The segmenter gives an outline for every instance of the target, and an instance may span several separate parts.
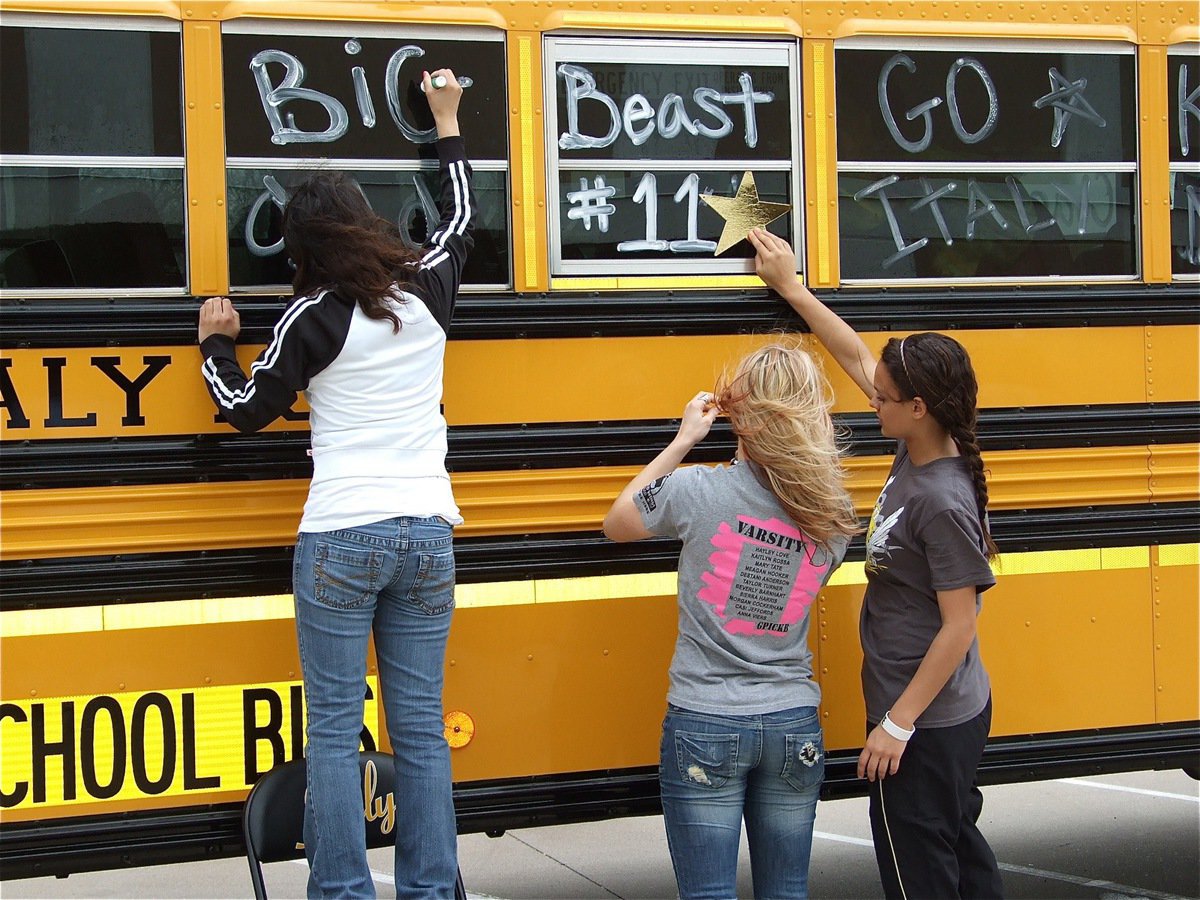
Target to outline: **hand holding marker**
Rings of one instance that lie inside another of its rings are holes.
[[[445,87],[447,83],[445,76],[439,75],[433,75],[430,80],[433,89],[440,89]],[[426,89],[423,82],[422,82],[420,86],[423,93]]]

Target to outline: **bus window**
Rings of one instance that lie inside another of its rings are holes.
[[[280,215],[290,188],[316,169],[335,168],[352,173],[376,212],[399,225],[403,237],[414,249],[423,245],[436,221],[437,169],[432,116],[418,89],[422,68],[451,67],[466,88],[460,116],[474,167],[479,208],[474,228],[476,246],[463,273],[465,287],[504,288],[511,283],[508,226],[508,149],[503,35],[479,29],[449,33],[436,28],[333,24],[295,26],[281,32],[278,25],[241,21],[225,25],[222,46],[226,101],[227,209],[231,287],[235,290],[279,289],[293,279],[280,236]]]
[[[842,275],[845,281],[931,279],[1132,278],[1138,273],[1136,219],[1136,71],[1132,47],[1059,49],[1032,42],[990,44],[923,42],[919,49],[863,39],[846,41],[837,48],[838,169]]]
[[[1172,272],[1175,278],[1200,275],[1200,56],[1200,45],[1190,44],[1173,47],[1169,50],[1167,95],[1174,113],[1169,122],[1170,144],[1170,195],[1172,251]]]
[[[45,289],[76,294],[97,290],[180,289],[185,285],[184,172],[181,115],[181,59],[179,26],[145,20],[89,20],[83,28],[78,20],[58,18],[53,21],[7,14],[0,30],[0,105],[5,111],[0,129],[0,195],[0,288]]]
[[[752,248],[745,241],[714,258],[725,220],[700,199],[707,193],[729,197],[737,193],[745,173],[751,171],[760,200],[790,205],[793,211],[775,221],[770,228],[794,241],[799,227],[800,182],[796,160],[800,94],[795,45],[791,43],[645,40],[594,40],[559,38],[547,40],[545,72],[548,102],[547,143],[549,162],[551,275],[698,273],[743,273],[751,271]]]

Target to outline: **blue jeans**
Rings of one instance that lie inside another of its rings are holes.
[[[669,705],[663,728],[660,768],[660,787],[668,842],[680,895],[685,900],[726,900],[736,897],[737,861],[743,817],[746,825],[755,897],[761,900],[808,897],[807,881],[816,805],[824,774],[825,756],[822,732],[815,707],[800,707],[766,714],[741,716],[698,713]]]
[[[448,745],[444,738],[442,695],[444,659],[454,600],[454,561],[451,526],[439,518],[397,518],[343,530],[298,535],[293,569],[297,629],[307,709],[307,796],[304,835],[310,870],[308,897],[375,897],[375,891],[366,857],[363,798],[358,762],[364,706],[368,640],[373,629],[385,714],[396,767],[395,873],[396,897],[452,897],[457,870],[456,829]]]

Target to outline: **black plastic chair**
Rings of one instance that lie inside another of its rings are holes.
[[[304,799],[306,788],[306,765],[304,760],[296,760],[276,767],[262,777],[253,787],[245,802],[242,820],[243,834],[255,897],[259,900],[267,898],[262,869],[264,863],[304,858],[303,837]],[[364,807],[369,817],[365,820],[367,848],[393,846],[392,820],[386,815],[395,780],[393,760],[389,754],[369,751],[359,753],[360,783],[364,785]],[[466,900],[467,894],[459,871],[455,887],[455,900]],[[367,785],[374,785],[367,797]]]

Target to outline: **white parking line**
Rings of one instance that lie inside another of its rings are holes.
[[[1073,785],[1164,798],[1181,800],[1200,804],[1200,795],[1188,795],[1145,789],[1135,788],[1084,779],[1068,778],[1066,779],[1056,779],[1057,783]]]
[[[1100,879],[1094,879],[1041,869],[1033,867],[998,862],[999,867],[1002,871],[1094,888],[1100,888],[1130,897],[1144,898],[1156,900],[1187,900],[1181,896],[1119,884]],[[818,831],[813,831],[814,837],[835,842],[873,848],[872,840]]]
[[[874,846],[872,840],[840,835],[814,830],[813,835],[815,837],[835,842],[844,843],[871,848]]]

